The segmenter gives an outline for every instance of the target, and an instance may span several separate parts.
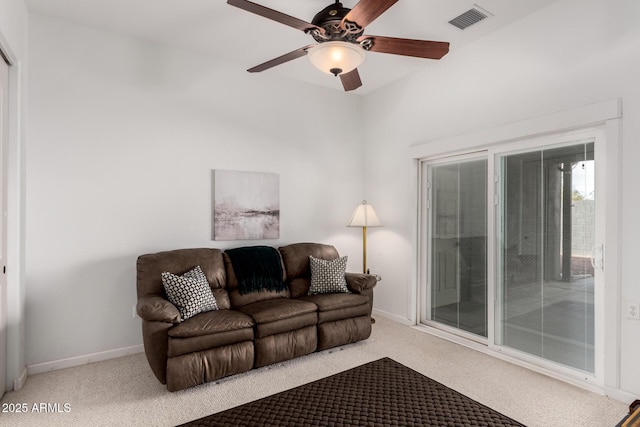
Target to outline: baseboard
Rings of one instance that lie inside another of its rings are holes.
[[[389,319],[407,326],[414,326],[414,322],[408,319],[398,315],[381,310],[374,308],[372,311],[372,315],[375,319],[376,316],[384,317]]]
[[[28,376],[28,372],[27,367],[25,367],[19,377],[14,379],[13,384],[13,390],[16,391],[20,390],[25,384],[27,380]]]
[[[619,401],[627,403],[631,403],[638,398],[638,396],[626,391],[605,386],[604,391],[606,396]]]
[[[27,365],[28,375],[32,375],[56,370],[68,368],[87,364],[111,359],[144,352],[144,348],[141,344],[139,345],[111,350],[63,359],[31,365]]]

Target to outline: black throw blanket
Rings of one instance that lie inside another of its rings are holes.
[[[287,288],[283,280],[283,273],[281,261],[278,251],[274,248],[266,246],[253,246],[227,250],[226,252],[230,259],[236,276],[238,281],[238,288],[241,295],[264,290],[273,291],[281,291]]]

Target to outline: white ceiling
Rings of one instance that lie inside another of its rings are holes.
[[[214,56],[238,64],[238,72],[315,42],[311,36],[297,30],[226,4],[226,0],[25,0],[31,12],[55,16],[98,28],[126,34],[145,40]],[[489,33],[514,22],[558,0],[400,0],[366,28],[364,34],[451,42],[450,51],[441,61],[445,61],[463,46]],[[370,52],[359,70],[364,85],[352,93],[365,94],[418,70],[428,71],[428,67],[438,66],[438,61]],[[263,72],[343,91],[339,79],[317,70],[303,57]],[[251,0],[257,3],[309,22],[316,13],[333,2],[332,0]],[[447,22],[475,5],[491,13],[491,17],[463,31]],[[358,0],[342,0],[344,7],[352,8]]]

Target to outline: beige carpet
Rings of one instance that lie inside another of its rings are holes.
[[[628,410],[626,404],[578,388],[377,316],[370,340],[307,356],[176,393],[169,393],[154,377],[143,354],[32,376],[21,391],[6,393],[1,403],[27,403],[28,413],[0,413],[0,425],[15,426],[173,426],[267,396],[384,357],[389,357],[435,380],[528,426],[588,426],[599,427],[614,426]],[[34,404],[51,404],[49,409],[55,409],[56,403],[61,412],[49,413],[31,412]],[[64,413],[66,403],[70,411]]]

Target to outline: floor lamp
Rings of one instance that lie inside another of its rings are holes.
[[[366,200],[363,200],[362,204],[357,206],[354,211],[350,221],[347,227],[362,227],[363,233],[363,273],[367,273],[366,248],[366,233],[367,227],[380,227],[382,225],[378,219],[372,206],[367,204]]]

